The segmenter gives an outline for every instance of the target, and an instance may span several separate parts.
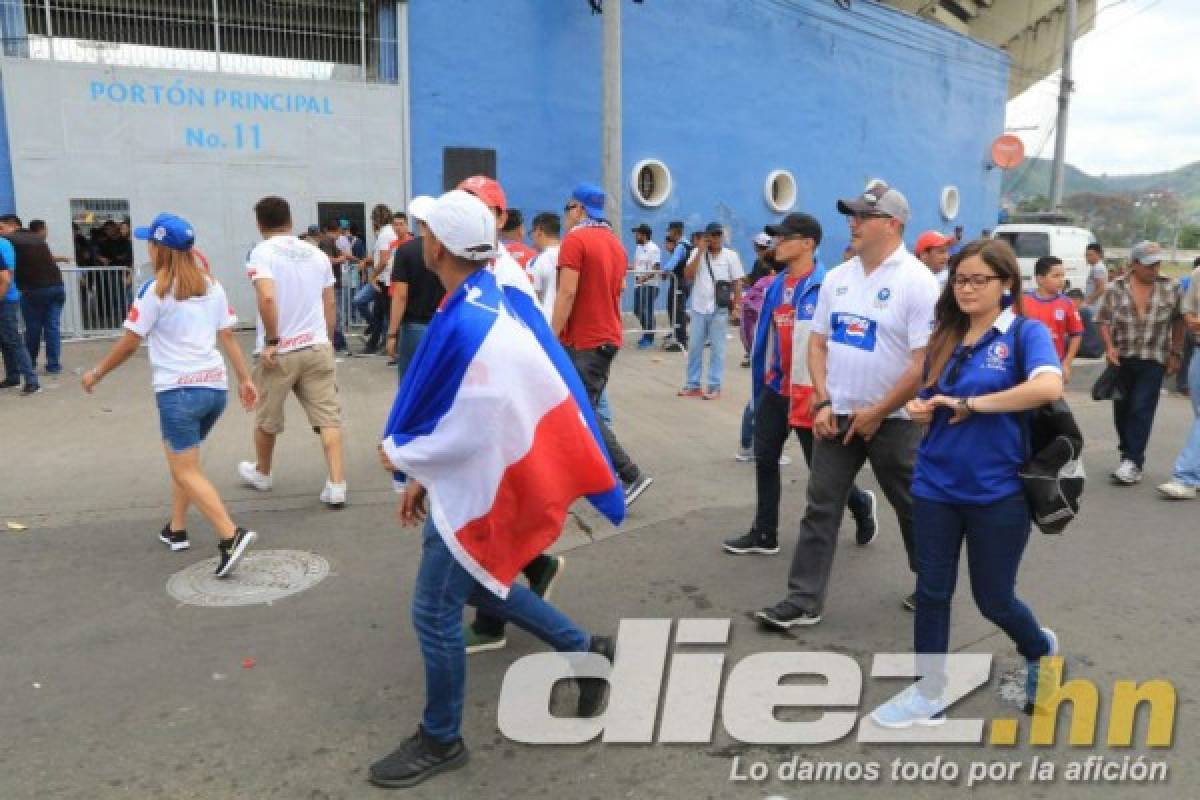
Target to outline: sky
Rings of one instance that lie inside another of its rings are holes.
[[[1094,30],[1076,40],[1073,63],[1075,90],[1071,97],[1066,152],[1067,162],[1089,173],[1114,175],[1166,171],[1200,160],[1200,83],[1196,74],[1197,59],[1196,48],[1200,38],[1200,0],[1101,0]],[[1025,142],[1027,156],[1054,157],[1054,127],[1059,79],[1057,71],[1051,78],[1036,85],[1007,104],[1006,124],[1010,127],[1036,125],[1035,131],[1015,131]]]

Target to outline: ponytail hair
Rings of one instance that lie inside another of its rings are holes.
[[[176,300],[182,302],[194,297],[202,297],[209,292],[209,279],[202,268],[198,263],[192,250],[180,251],[160,245],[151,247],[155,280],[155,292],[161,300],[169,290],[173,294]]]

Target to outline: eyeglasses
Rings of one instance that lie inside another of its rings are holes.
[[[976,275],[955,275],[953,278],[953,286],[957,289],[962,289],[969,285],[975,289],[983,289],[992,281],[999,281],[1004,279],[999,276],[974,274]]]

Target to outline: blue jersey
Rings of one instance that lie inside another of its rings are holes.
[[[972,414],[958,424],[950,425],[951,409],[938,408],[918,451],[912,487],[912,495],[937,502],[968,505],[987,505],[1023,491],[1018,472],[1029,458],[1026,413]],[[925,399],[936,394],[969,398],[1006,390],[1044,371],[1062,372],[1051,334],[1040,321],[1026,320],[1019,324],[1010,308],[1001,313],[989,331],[972,348],[957,347],[942,372],[936,385],[920,392]],[[1019,349],[1016,342],[1018,330],[1021,338]],[[1019,350],[1022,364],[1015,363]]]
[[[6,238],[0,236],[0,270],[6,270],[10,273],[8,287],[0,302],[9,303],[15,303],[19,301],[20,295],[17,289],[15,275],[15,251],[10,241]]]

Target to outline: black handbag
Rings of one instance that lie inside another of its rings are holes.
[[[1117,380],[1119,372],[1119,368],[1109,363],[1092,386],[1091,394],[1094,401],[1113,400],[1121,400],[1121,393],[1118,387]]]
[[[717,309],[729,310],[732,305],[732,282],[724,280],[717,281],[711,267],[710,258],[710,254],[706,251],[704,255],[706,268],[713,282],[714,288],[715,305]]]

